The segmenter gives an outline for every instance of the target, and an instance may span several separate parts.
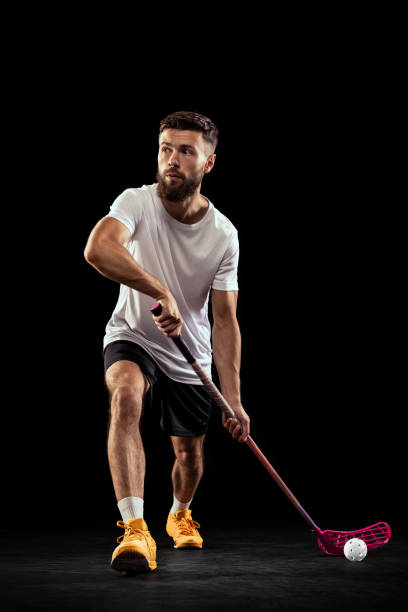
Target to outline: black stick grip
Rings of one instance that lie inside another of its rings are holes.
[[[171,338],[177,346],[184,356],[189,363],[192,364],[196,361],[194,357],[182,339],[180,334],[180,336]],[[160,316],[161,312],[162,312],[162,308],[161,304],[157,301],[150,309],[153,316]]]
[[[150,311],[151,311],[153,316],[160,316],[160,315],[162,311],[162,305],[158,302],[157,302],[150,307]]]

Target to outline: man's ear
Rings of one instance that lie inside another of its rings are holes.
[[[216,155],[217,154],[211,154],[207,160],[205,167],[204,173],[209,173],[212,169],[215,163]]]

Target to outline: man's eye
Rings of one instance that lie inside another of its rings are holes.
[[[168,147],[162,147],[162,151],[168,150]]]
[[[186,153],[191,154],[191,151],[188,149],[184,149],[183,152]]]

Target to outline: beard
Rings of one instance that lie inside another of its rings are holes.
[[[204,172],[200,171],[191,178],[187,179],[177,170],[173,171],[183,179],[175,183],[169,182],[165,175],[171,170],[166,170],[165,174],[160,174],[159,169],[157,169],[156,178],[158,185],[158,195],[165,200],[173,202],[183,202],[194,194],[201,183],[203,178]]]

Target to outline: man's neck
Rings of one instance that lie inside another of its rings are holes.
[[[209,207],[209,203],[205,197],[198,193],[199,194],[194,194],[189,198],[181,202],[172,202],[161,198],[162,203],[169,214],[179,222],[187,224],[194,224],[201,220],[205,215]]]

